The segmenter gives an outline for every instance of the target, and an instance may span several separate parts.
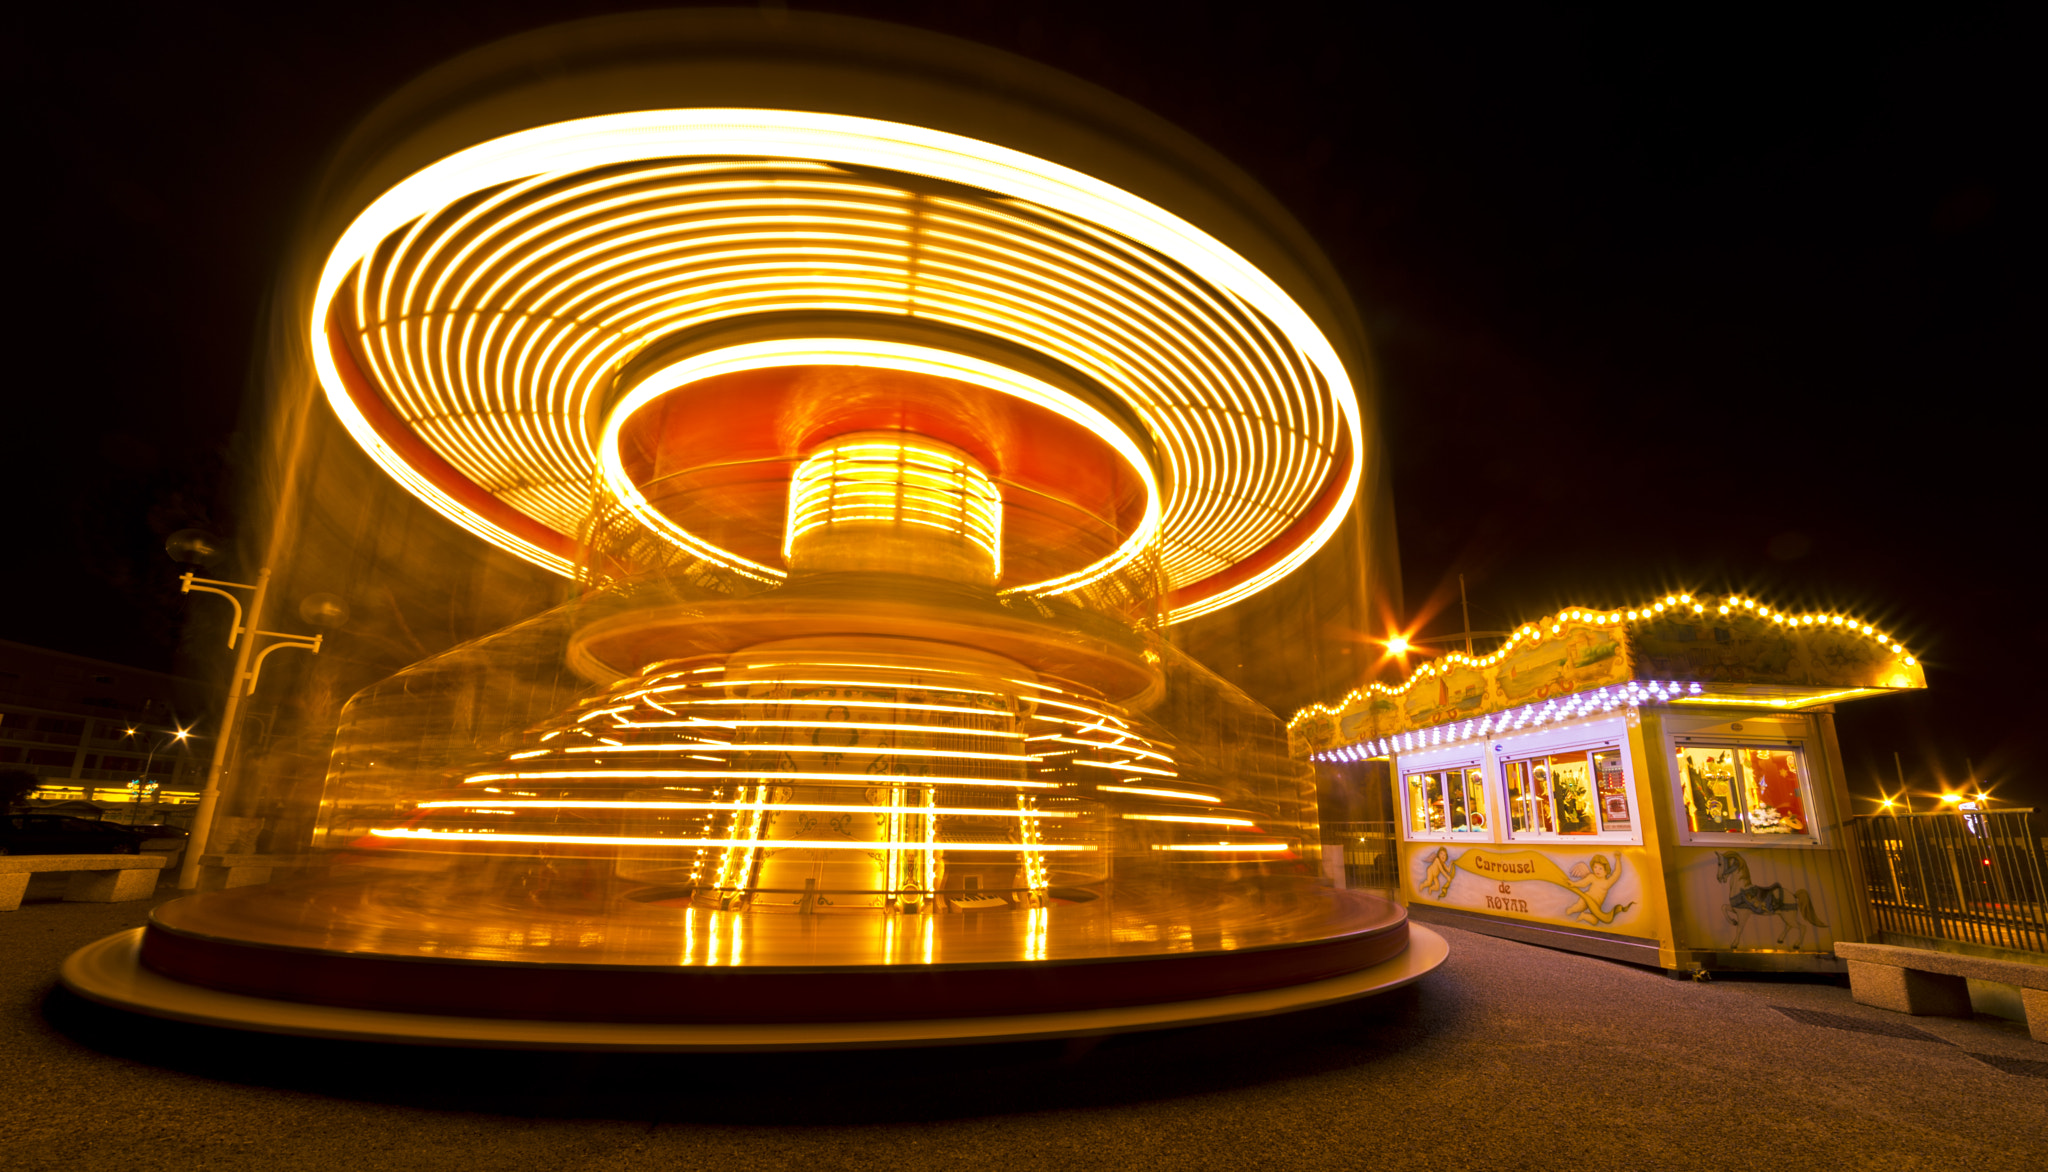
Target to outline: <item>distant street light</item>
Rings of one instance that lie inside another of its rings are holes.
[[[131,795],[130,814],[130,824],[134,826],[139,815],[139,805],[145,795],[153,799],[160,790],[160,784],[149,779],[154,757],[163,747],[174,741],[182,743],[189,738],[189,730],[181,727],[152,744],[145,759],[145,765],[140,777],[128,784]],[[129,729],[130,735],[137,730]]]

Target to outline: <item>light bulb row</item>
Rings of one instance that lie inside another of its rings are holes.
[[[1398,752],[1410,752],[1524,730],[1536,730],[1629,708],[1668,702],[1703,692],[1699,682],[1631,680],[1619,685],[1604,687],[1448,724],[1365,740],[1311,755],[1313,760],[1325,762],[1353,762]]]
[[[1872,639],[1910,667],[1917,662],[1902,645],[1866,622],[1835,612],[1793,613],[1774,609],[1746,596],[1728,595],[1710,603],[1687,593],[1673,593],[1640,606],[1605,610],[1571,606],[1550,617],[1518,626],[1502,646],[1483,656],[1453,652],[1418,666],[1405,680],[1395,684],[1372,682],[1353,689],[1334,704],[1315,703],[1298,710],[1289,721],[1290,730],[1318,715],[1333,718],[1368,695],[1400,696],[1425,679],[1459,668],[1480,670],[1502,661],[1520,646],[1537,644],[1550,637],[1562,635],[1569,624],[1578,623],[1604,627],[1653,622],[1665,617],[1705,616],[1711,607],[1716,617],[1744,613],[1788,629],[1829,629]]]

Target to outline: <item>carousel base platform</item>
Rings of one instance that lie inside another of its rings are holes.
[[[1186,1026],[1311,1008],[1395,988],[1425,974],[1445,958],[1443,941],[1386,897],[1285,881],[1119,886],[1083,902],[938,915],[846,910],[835,914],[711,910],[611,893],[542,905],[501,897],[454,878],[427,884],[367,876],[357,881],[272,885],[191,896],[155,909],[150,924],[74,953],[61,980],[77,995],[128,1010],[198,1023],[272,1032],[451,1045],[619,1050],[736,1050],[907,1046],[1012,1041]]]
[[[1442,963],[1449,951],[1444,938],[1424,926],[1409,925],[1406,949],[1389,959],[1343,975],[1284,987],[1165,1003],[1039,1013],[885,1021],[692,1023],[552,1021],[412,1013],[313,1004],[226,992],[168,978],[141,963],[142,928],[107,937],[74,953],[62,967],[61,982],[69,991],[99,1003],[160,1018],[247,1031],[356,1041],[479,1048],[613,1052],[752,1052],[878,1049],[1052,1040],[1205,1025],[1308,1010],[1387,992],[1418,980]]]

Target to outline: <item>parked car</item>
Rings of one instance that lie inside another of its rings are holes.
[[[76,854],[140,854],[145,838],[120,825],[55,814],[9,814],[0,819],[0,854],[31,855]]]
[[[180,844],[189,838],[189,830],[172,824],[156,823],[132,824],[120,823],[121,828],[126,830],[145,840],[174,840]]]

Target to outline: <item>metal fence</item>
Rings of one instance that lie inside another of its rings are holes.
[[[2044,887],[2043,846],[2029,833],[2029,810],[1866,816],[1852,819],[1852,833],[1866,875],[1868,904],[1878,930],[2005,949],[2048,953],[2048,887]]]
[[[1391,890],[1398,886],[1398,845],[1392,821],[1375,822],[1342,822],[1322,824],[1322,839],[1325,850],[1342,849],[1344,862],[1344,884],[1347,889],[1368,889]]]

